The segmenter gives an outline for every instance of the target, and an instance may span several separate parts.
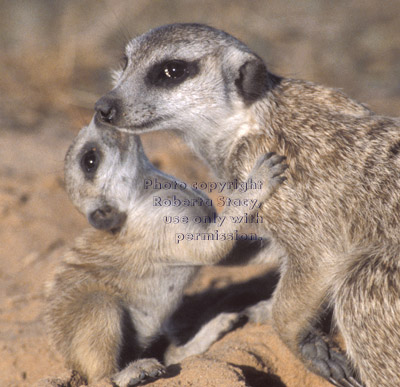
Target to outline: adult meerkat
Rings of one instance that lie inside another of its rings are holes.
[[[52,341],[65,358],[68,366],[77,371],[91,382],[108,376],[120,387],[137,384],[146,378],[158,376],[164,372],[164,367],[155,358],[143,358],[145,352],[165,328],[168,336],[168,318],[176,308],[183,295],[183,291],[198,269],[199,265],[216,263],[229,252],[235,242],[234,232],[237,225],[227,220],[221,227],[216,223],[193,223],[193,217],[213,217],[214,209],[206,196],[156,169],[147,159],[138,136],[98,127],[93,119],[91,124],[81,130],[68,151],[65,162],[66,189],[75,206],[86,216],[94,228],[87,230],[66,255],[49,287],[47,302],[46,317]],[[234,313],[226,313],[218,316],[205,325],[192,340],[180,347],[171,346],[166,353],[165,364],[177,363],[185,357],[202,352],[223,333],[231,329],[241,316]],[[249,177],[254,181],[265,181],[261,188],[251,191],[237,190],[232,193],[232,199],[265,200],[283,180],[282,173],[285,169],[284,157],[268,154],[259,159]],[[154,207],[154,197],[164,200],[182,201],[182,206]],[[197,240],[183,239],[176,243],[175,234],[187,232],[205,235]],[[168,224],[163,221],[165,216],[188,217],[188,223]],[[155,180],[163,186],[172,185],[173,189],[149,190],[146,182]],[[247,207],[228,207],[223,213],[227,216],[242,214]],[[219,240],[208,237],[218,230]],[[183,205],[185,200],[193,204],[187,206]]]
[[[262,208],[264,223],[256,226],[269,230],[274,249],[286,252],[281,260],[281,279],[275,292],[272,313],[273,323],[280,337],[310,370],[339,385],[358,384],[351,376],[351,365],[367,386],[392,386],[400,384],[400,273],[399,269],[400,237],[400,140],[399,121],[377,115],[339,91],[304,81],[284,78],[270,73],[262,59],[242,43],[224,32],[199,24],[174,24],[157,28],[132,40],[126,47],[124,67],[115,73],[114,88],[96,103],[97,116],[107,125],[138,133],[167,129],[177,131],[218,176],[225,179],[244,178],[259,155],[268,149],[287,156],[289,165],[289,180]],[[333,307],[335,320],[344,338],[350,363],[330,346],[314,328],[322,306],[327,303]],[[265,259],[272,254],[266,250]]]

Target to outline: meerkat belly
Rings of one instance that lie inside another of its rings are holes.
[[[145,346],[149,344],[154,337],[158,335],[165,320],[171,315],[178,305],[181,299],[184,289],[198,270],[198,268],[187,266],[165,267],[160,265],[160,267],[156,267],[154,275],[135,281],[135,291],[130,302],[130,313],[141,345]]]

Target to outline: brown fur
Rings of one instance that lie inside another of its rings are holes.
[[[285,247],[288,259],[283,263],[282,277],[275,295],[273,322],[282,339],[300,356],[298,343],[316,321],[323,304],[327,302],[334,307],[336,321],[344,337],[348,354],[364,382],[369,386],[394,386],[400,379],[400,371],[397,364],[400,353],[400,273],[399,269],[400,183],[398,147],[400,135],[398,122],[389,118],[377,116],[340,93],[304,82],[285,80],[269,95],[267,109],[263,109],[264,125],[271,130],[268,134],[250,134],[233,150],[231,159],[226,161],[230,176],[237,176],[247,169],[257,154],[268,149],[287,155],[289,167],[288,183],[263,207],[263,216],[278,243]]]
[[[302,81],[278,77],[268,72],[263,61],[243,44],[227,34],[209,27],[195,24],[175,24],[152,30],[129,43],[126,52],[128,60],[126,70],[116,73],[114,89],[97,102],[96,109],[110,127],[137,133],[166,129],[177,130],[219,177],[244,179],[258,156],[266,151],[273,151],[286,156],[289,164],[289,179],[262,208],[263,223],[257,227],[272,234],[273,245],[285,255],[281,260],[282,276],[274,296],[273,323],[282,341],[313,370],[333,382],[356,385],[344,358],[325,346],[322,355],[318,352],[324,342],[313,329],[324,303],[332,306],[337,324],[344,337],[349,359],[367,387],[400,385],[399,349],[400,345],[400,272],[398,267],[400,246],[400,131],[398,120],[379,116],[339,91]],[[188,76],[183,81],[166,79],[161,71],[172,59],[185,63]],[[148,71],[155,63],[161,66],[158,75]],[[163,82],[149,82],[148,73],[159,77]],[[270,259],[266,251],[265,260]]]

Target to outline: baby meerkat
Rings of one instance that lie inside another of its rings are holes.
[[[200,265],[216,263],[229,252],[235,242],[233,235],[236,227],[233,222],[227,222],[220,227],[214,223],[195,223],[191,221],[194,216],[209,217],[214,216],[214,207],[205,205],[154,207],[154,191],[147,189],[145,182],[154,179],[163,184],[178,184],[176,189],[156,191],[162,201],[173,198],[182,202],[186,200],[208,201],[206,196],[190,187],[182,188],[182,183],[156,169],[146,157],[138,136],[99,127],[93,119],[91,124],[81,130],[68,151],[65,161],[65,176],[67,192],[75,205],[88,219],[93,228],[86,231],[66,255],[49,286],[47,302],[46,317],[52,341],[65,358],[68,366],[77,371],[91,382],[108,376],[119,387],[137,384],[145,378],[158,376],[164,372],[164,366],[153,358],[142,358],[144,352],[168,326],[166,322],[181,300],[185,286],[190,282]],[[192,340],[175,350],[173,346],[166,351],[166,365],[178,362],[184,357],[204,351],[220,334],[229,330],[238,319],[238,315],[226,313],[218,316],[205,325]],[[269,154],[259,159],[249,177],[255,181],[263,178],[262,188],[251,192],[234,191],[231,198],[266,200],[284,179],[281,175],[286,167],[281,156]],[[191,241],[187,239],[176,242],[175,235],[178,231],[202,234],[208,236]],[[185,224],[168,224],[162,220],[166,216],[184,216],[190,220]],[[226,216],[238,215],[245,211],[245,207],[230,207],[223,211]],[[215,231],[219,231],[220,240],[208,239]]]
[[[132,40],[126,47],[124,68],[115,73],[114,88],[96,103],[97,116],[106,124],[116,129],[139,133],[167,129],[177,131],[218,176],[224,179],[244,179],[257,158],[268,149],[287,156],[289,167],[288,181],[262,208],[263,223],[256,226],[271,233],[271,246],[281,254],[281,278],[274,294],[272,321],[279,336],[307,367],[338,386],[359,385],[352,375],[352,367],[368,387],[400,385],[400,263],[400,120],[379,116],[339,91],[304,81],[284,78],[270,73],[262,59],[241,42],[222,31],[198,24],[174,24],[157,28]],[[325,304],[333,307],[334,319],[344,338],[347,356],[340,355],[319,333],[315,326]],[[273,253],[265,249],[265,260],[270,259]]]

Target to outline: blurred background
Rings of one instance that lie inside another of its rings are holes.
[[[398,107],[400,91],[400,6],[397,0],[381,2],[377,0],[358,1],[300,0],[296,1],[262,0],[243,1],[219,0],[215,1],[143,0],[124,1],[90,0],[79,1],[67,0],[1,1],[0,34],[2,77],[1,125],[10,124],[15,127],[36,127],[41,120],[40,116],[91,109],[97,98],[109,88],[109,69],[118,66],[123,48],[129,39],[153,27],[174,22],[201,22],[223,29],[241,39],[265,59],[271,69],[285,76],[303,78],[343,89],[351,95],[386,113],[395,113],[382,99],[391,99]]]
[[[90,121],[94,104],[111,86],[110,70],[120,65],[124,46],[133,37],[159,25],[176,22],[200,22],[225,30],[246,43],[265,60],[270,70],[283,76],[305,79],[338,88],[382,114],[399,116],[400,95],[400,2],[396,0],[336,0],[251,0],[131,0],[0,0],[0,352],[0,385],[30,385],[35,380],[46,375],[51,364],[56,369],[60,360],[49,352],[42,324],[43,286],[65,249],[86,225],[85,221],[70,204],[63,189],[63,160],[66,150],[79,129]],[[186,180],[206,179],[208,172],[180,141],[167,132],[144,136],[145,148],[151,159],[159,168]],[[224,279],[219,281],[225,284],[237,277],[242,280],[255,273],[248,271],[224,271]],[[196,286],[200,289],[212,283],[205,273]],[[218,282],[218,270],[213,280]]]

